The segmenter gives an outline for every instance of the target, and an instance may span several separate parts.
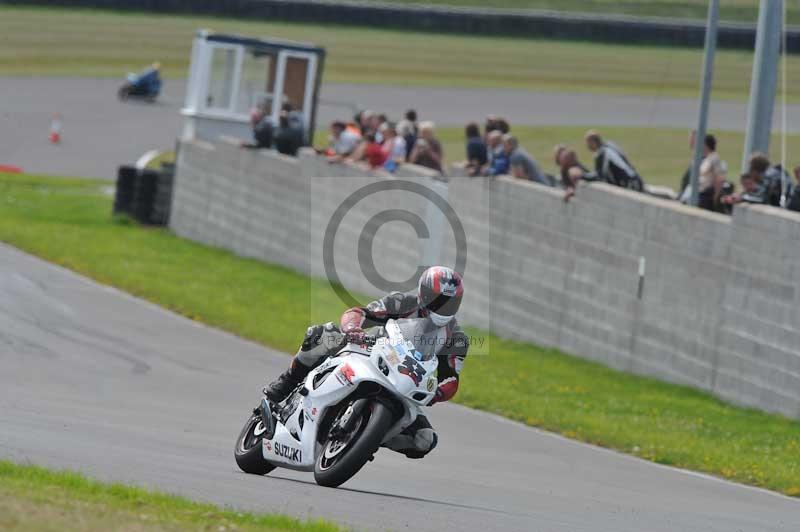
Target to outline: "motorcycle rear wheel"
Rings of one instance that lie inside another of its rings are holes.
[[[250,416],[237,439],[234,453],[237,464],[242,471],[250,474],[265,475],[277,467],[263,459],[262,442],[265,428],[260,415],[254,413]]]
[[[364,408],[350,433],[336,436],[330,434],[316,460],[314,470],[314,474],[317,484],[328,487],[337,487],[353,477],[371,458],[378,449],[393,420],[392,412],[386,406],[379,402],[373,401]],[[337,424],[333,423],[332,431]]]

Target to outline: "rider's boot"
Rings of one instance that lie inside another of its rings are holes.
[[[289,395],[303,380],[307,376],[311,369],[294,359],[291,364],[288,370],[283,373],[263,389],[263,393],[267,396],[268,399],[274,403],[278,403],[286,399]]]
[[[387,441],[382,446],[403,454],[407,457],[414,459],[421,459],[436,447],[438,440],[438,436],[430,424],[426,416],[419,415],[416,420],[399,434]]]
[[[344,337],[336,325],[330,322],[323,325],[315,325],[308,327],[300,349],[295,356],[289,369],[264,388],[264,394],[274,403],[278,403],[286,399],[293,390],[297,387],[313,368],[318,366],[324,359],[343,345]]]

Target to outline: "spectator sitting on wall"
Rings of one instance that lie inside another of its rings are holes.
[[[435,159],[432,155],[430,146],[424,138],[418,138],[409,160],[410,163],[430,168],[440,172],[439,167]]]
[[[282,111],[279,117],[279,124],[274,137],[274,142],[276,150],[284,155],[296,156],[298,151],[303,144],[303,134],[302,129],[292,125],[290,121],[290,114],[286,111]]]
[[[639,191],[644,189],[643,181],[633,166],[619,147],[612,142],[605,142],[597,131],[589,130],[585,136],[587,148],[595,154],[595,170],[593,178],[605,181],[614,185]]]
[[[262,107],[251,110],[250,117],[253,133],[254,143],[242,142],[241,146],[245,148],[258,148],[260,149],[272,147],[273,142],[274,128],[271,118]]]
[[[796,182],[791,195],[788,198],[786,208],[792,211],[800,212],[800,166],[796,166],[793,171]]]
[[[397,126],[398,130],[401,128],[408,128],[411,134],[415,136],[418,134],[417,113],[414,109],[410,109],[406,111],[403,119],[398,122]]]
[[[727,166],[723,160],[713,174],[713,180],[712,184],[704,189],[698,196],[698,206],[703,209],[730,215],[732,211],[732,204],[725,199],[735,193],[735,185],[727,179]],[[701,173],[703,172],[701,164]]]
[[[406,143],[406,158],[407,162],[409,159],[418,135],[417,118],[417,114],[415,110],[409,109],[405,114],[403,119],[398,122],[396,129],[399,135],[403,137]]]
[[[556,165],[560,168],[560,155],[569,147],[563,143],[558,143],[553,149],[553,158]]]
[[[374,133],[368,133],[365,137],[365,142],[362,144],[363,148],[363,159],[367,162],[371,169],[377,168],[382,166],[386,159],[386,154],[383,152],[382,147],[377,141]]]
[[[419,123],[419,137],[413,150],[412,150],[409,162],[430,168],[442,174],[444,173],[443,168],[443,154],[441,144],[435,136],[434,131],[435,126],[433,122],[427,121]]]
[[[509,159],[505,152],[503,144],[503,134],[498,130],[491,130],[487,136],[487,153],[489,161],[482,171],[482,175],[489,176],[506,175],[509,171]]]
[[[714,200],[710,210],[723,214],[732,215],[733,203],[726,200],[726,198],[735,194],[735,185],[723,175],[715,185],[715,189]]]
[[[785,179],[787,183],[787,189],[791,188],[791,178],[780,165],[772,166],[766,154],[759,152],[755,152],[748,158],[748,168],[750,173],[754,173],[761,176],[761,180],[766,188],[765,203],[774,206],[780,206],[783,189],[783,180]],[[791,191],[787,190],[787,198]]]
[[[505,134],[503,137],[504,150],[508,158],[511,175],[516,178],[534,181],[548,186],[552,186],[552,182],[543,174],[535,160],[524,150],[519,146],[517,138],[509,134]]]
[[[590,173],[589,169],[582,164],[578,159],[576,151],[568,146],[562,145],[556,148],[556,162],[558,166],[560,179],[564,187],[573,186],[577,185],[576,180],[570,177],[570,171],[575,168],[581,173],[577,174],[581,180],[585,175]]]
[[[497,121],[497,117],[494,115],[487,115],[486,120],[484,126],[484,137],[488,144],[488,138],[491,132],[498,130]]]
[[[350,132],[352,136],[360,140],[362,135],[361,136],[361,131],[359,126],[355,121],[350,121],[345,124],[345,131]]]
[[[498,117],[494,115],[487,115],[487,116],[484,128],[485,130],[485,135],[488,139],[488,134],[494,131],[498,131],[502,134],[506,134],[510,132],[510,125],[506,119],[501,117]]]
[[[416,135],[411,125],[408,121],[400,121],[396,127],[396,130],[399,136],[402,137],[405,143],[406,152],[405,159],[406,163],[409,160],[411,152],[416,142]]]
[[[305,132],[304,117],[302,112],[294,108],[290,102],[282,104],[282,112],[286,112],[288,116],[289,126],[296,129],[300,131],[303,138]]]
[[[721,203],[725,205],[733,205],[741,203],[767,204],[768,189],[761,176],[758,172],[752,171],[743,173],[740,177],[740,181],[742,188],[742,193],[732,193],[721,198]]]
[[[564,201],[568,201],[575,193],[579,181],[589,174],[589,171],[578,159],[576,151],[564,145],[558,145],[555,150],[555,154],[556,162],[559,168],[559,173],[562,185],[565,190]]]
[[[502,117],[498,117],[495,122],[498,130],[504,135],[509,133],[511,128],[510,124],[506,119]]]
[[[369,110],[364,110],[356,114],[355,119],[360,129],[362,136],[371,131],[370,130],[371,124],[374,113]]]
[[[720,159],[716,151],[717,143],[716,138],[712,135],[706,135],[703,148],[703,159],[700,166],[698,176],[698,206],[704,209],[725,214],[730,214],[732,210],[732,203],[725,198],[735,193],[735,185],[727,179],[727,164]],[[682,178],[679,199],[682,203],[689,203],[691,199],[691,179],[692,163],[690,163]],[[693,154],[696,137],[696,130],[691,130],[689,134],[689,146]]]
[[[376,114],[378,115],[373,115],[370,121],[370,130],[375,134],[376,140],[379,144],[383,144],[384,140],[382,132],[382,126],[388,122],[388,117],[384,114]]]
[[[707,210],[714,210],[721,184],[726,181],[727,166],[720,158],[716,150],[717,142],[715,137],[709,134],[704,138],[703,153],[703,158],[699,167],[698,178],[698,194],[699,206]],[[687,204],[691,199],[691,178],[688,185],[682,192],[680,196],[680,201]]]
[[[468,176],[475,176],[479,174],[481,170],[488,162],[487,147],[480,134],[479,126],[475,123],[469,123],[465,129],[465,135],[467,140],[466,149],[467,162],[465,166]]]
[[[334,121],[331,125],[331,134],[329,138],[329,147],[325,154],[329,156],[331,162],[336,162],[351,155],[361,141],[361,137],[357,129],[346,126],[342,121]]]
[[[404,163],[406,159],[406,143],[404,138],[398,135],[394,125],[387,122],[382,125],[381,132],[384,138],[384,142],[381,146],[384,154],[384,168],[390,172],[394,172],[400,164]]]
[[[380,166],[384,162],[380,144],[375,141],[375,137],[373,133],[369,132],[363,136],[361,140],[349,157],[344,159],[349,162],[356,162],[365,161],[372,167]]]

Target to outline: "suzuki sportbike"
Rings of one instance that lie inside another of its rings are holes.
[[[349,343],[313,370],[285,401],[273,405],[265,396],[246,422],[236,442],[235,457],[237,464],[244,472],[261,475],[268,473],[277,467],[313,472],[317,483],[324,486],[336,487],[353,477],[374,455],[379,447],[408,427],[434,397],[437,387],[437,346],[443,345],[445,332],[426,318],[389,320],[375,336],[367,336],[363,344]]]

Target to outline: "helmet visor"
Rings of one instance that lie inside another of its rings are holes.
[[[437,295],[429,302],[423,301],[425,308],[432,312],[442,316],[454,316],[457,312],[460,306],[461,300],[460,296]]]

